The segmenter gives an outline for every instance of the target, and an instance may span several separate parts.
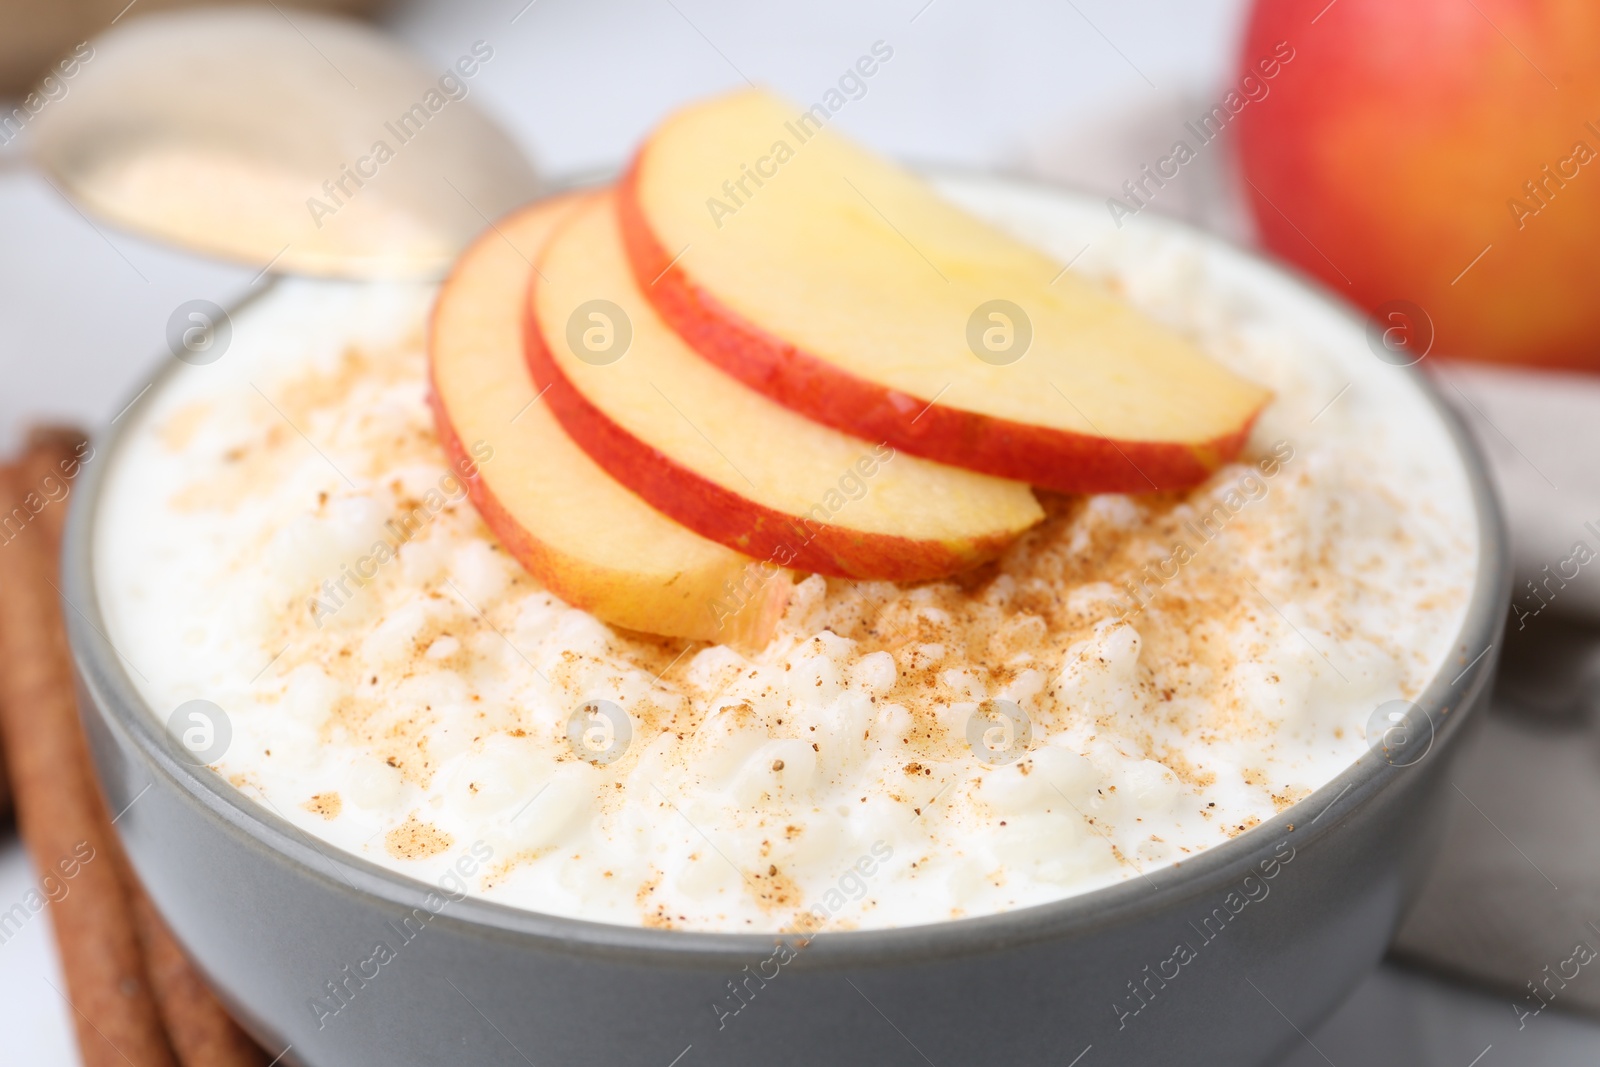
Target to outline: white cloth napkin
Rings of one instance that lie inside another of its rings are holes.
[[[1570,626],[1545,617],[1509,639],[1493,710],[1463,754],[1450,783],[1451,821],[1438,858],[1391,951],[1403,960],[1453,973],[1500,990],[1520,1027],[1531,1026],[1545,1010],[1600,1010],[1600,728],[1600,628]]]
[[[1525,628],[1541,617],[1555,615],[1600,621],[1600,444],[1600,375],[1563,373],[1440,361],[1430,368],[1446,398],[1461,412],[1485,451],[1506,508],[1517,575],[1513,596],[1512,626]]]

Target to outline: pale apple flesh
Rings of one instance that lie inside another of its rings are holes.
[[[613,476],[664,514],[710,539],[757,558],[832,576],[908,581],[948,576],[985,561],[1044,516],[1027,485],[928,461],[841,432],[793,412],[721,371],[689,348],[657,314],[633,278],[624,250],[612,195],[605,195],[575,210],[545,246],[531,290],[527,351],[534,382],[569,435]]]
[[[750,90],[689,107],[664,122],[640,150],[620,188],[620,215],[633,274],[663,318],[703,356],[769,397],[817,421],[942,462],[1065,492],[1147,491],[1193,487],[1240,450],[1269,393],[1210,360],[1196,346],[1035,250],[943,200],[919,179],[857,147],[769,94]],[[1017,323],[982,313],[996,299],[1023,309],[1032,338],[1013,360],[1006,339],[1019,336]],[[1004,330],[998,352],[977,350],[992,324]]]
[[[441,442],[457,470],[466,470],[469,495],[489,527],[509,553],[556,595],[614,625],[656,634],[745,645],[764,644],[782,611],[791,583],[788,574],[718,545],[667,519],[613,479],[569,439],[533,386],[523,354],[523,322],[531,260],[563,217],[582,203],[579,197],[533,205],[498,223],[463,254],[437,296],[430,325],[431,402]]]

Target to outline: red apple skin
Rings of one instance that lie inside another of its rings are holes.
[[[1294,56],[1267,84],[1270,95],[1247,105],[1234,120],[1248,194],[1263,243],[1370,311],[1394,299],[1413,302],[1425,309],[1435,328],[1434,351],[1441,355],[1588,369],[1600,368],[1600,306],[1593,289],[1600,267],[1600,162],[1567,163],[1563,187],[1549,180],[1543,206],[1528,195],[1525,183],[1546,181],[1543,167],[1560,168],[1580,141],[1600,157],[1600,6],[1589,0],[1337,0],[1257,0],[1246,31],[1238,76],[1262,74],[1256,65],[1286,41]],[[1516,199],[1538,214],[1513,212]]]
[[[586,583],[574,583],[567,580],[572,569],[571,562],[557,563],[549,549],[530,533],[510,514],[478,472],[477,465],[460,439],[437,390],[430,384],[427,399],[434,418],[437,435],[450,467],[460,475],[469,497],[480,516],[511,557],[559,596],[578,607],[591,610],[597,606],[593,598],[584,595],[581,589],[603,587],[604,583],[591,576]]]
[[[439,349],[440,307],[452,287],[467,284],[462,277],[463,267],[480,241],[505,239],[502,227],[515,233],[521,217],[560,209],[560,201],[552,205],[531,205],[509,215],[465,251],[441,288],[428,324],[429,370],[427,397],[439,442],[451,469],[461,479],[477,512],[508,554],[551,591],[571,605],[591,612],[614,627],[723,643],[751,650],[764,648],[777,626],[789,598],[789,579],[754,582],[755,593],[724,616],[699,609],[662,611],[661,599],[645,595],[631,575],[579,559],[555,549],[530,532],[500,501],[462,440],[439,387],[436,354]],[[692,583],[669,598],[680,609],[690,602]]]
[[[662,514],[701,535],[734,550],[779,566],[831,576],[865,580],[918,581],[959,574],[995,557],[1016,538],[1002,535],[951,542],[921,540],[852,530],[828,523],[807,522],[746,499],[680,464],[619,426],[584,396],[558,367],[534,312],[537,275],[530,286],[525,323],[525,353],[532,377],[549,407],[570,437],[601,467]]]
[[[458,473],[476,510],[507,553],[551,591],[574,606],[594,613],[614,626],[648,632],[658,629],[637,609],[635,591],[615,576],[558,555],[526,530],[504,506],[478,472],[477,465],[459,437],[436,389],[430,387],[427,399],[433,413],[439,440],[452,470]],[[719,623],[688,630],[676,635],[756,649],[764,648],[778,624],[788,600],[788,582],[769,581],[745,609],[731,614]]]
[[[939,405],[853,375],[790,344],[737,314],[700,286],[658,241],[640,209],[636,188],[640,156],[636,158],[618,186],[618,212],[629,261],[639,286],[665,321],[696,351],[726,372],[774,400],[822,424],[932,460],[1065,493],[1137,493],[1185,489],[1201,483],[1242,449],[1256,416],[1234,432],[1199,445],[1118,440],[1043,427]]]

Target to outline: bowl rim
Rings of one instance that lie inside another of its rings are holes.
[[[86,463],[75,487],[63,546],[61,594],[73,660],[85,692],[123,748],[137,750],[153,777],[162,777],[242,845],[265,853],[332,892],[365,903],[434,911],[431,923],[502,942],[508,937],[546,951],[627,959],[635,964],[714,967],[766,956],[778,941],[806,944],[807,967],[839,968],[955,957],[1061,938],[1148,916],[1239,881],[1286,841],[1298,850],[1323,838],[1412,771],[1366,753],[1324,785],[1271,818],[1188,859],[1061,899],[991,914],[896,927],[797,933],[664,930],[548,914],[467,895],[436,911],[426,903],[440,895],[437,885],[374,863],[313,837],[204,766],[195,767],[136,689],[106,633],[94,576],[94,520],[117,446],[179,364],[163,355],[159,371],[96,440],[98,462]],[[1448,744],[1470,713],[1492,674],[1512,581],[1505,524],[1483,454],[1458,413],[1448,406],[1422,370],[1415,366],[1398,369],[1415,383],[1443,424],[1465,473],[1478,532],[1479,558],[1471,596],[1449,657],[1415,702],[1435,726],[1434,748]],[[1274,279],[1356,329],[1366,329],[1367,319],[1359,310],[1298,271],[1168,216],[1153,212],[1154,219],[1130,222],[1179,232],[1235,267]],[[1032,179],[943,166],[928,169],[935,178],[985,181],[1011,190],[1089,205],[1091,195]],[[273,278],[230,308],[234,315],[278,287]]]

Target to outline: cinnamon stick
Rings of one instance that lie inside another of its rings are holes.
[[[130,896],[139,938],[145,954],[145,966],[173,1047],[184,1067],[266,1067],[268,1056],[249,1038],[227,1012],[191,964],[137,881],[130,883]]]
[[[237,1025],[192,966],[138,882],[109,823],[102,797],[94,787],[92,774],[86,774],[104,837],[103,851],[125,893],[142,957],[143,969],[171,1047],[184,1067],[264,1067],[268,1058]],[[20,471],[24,487],[43,488],[46,499],[58,494],[51,480],[74,477],[81,463],[93,461],[93,451],[81,436],[71,431],[48,430],[34,432]],[[39,511],[39,530],[52,556],[57,555],[66,508],[51,512]],[[70,722],[79,735],[85,773],[89,769],[77,719]]]
[[[56,442],[33,449],[24,465],[4,469],[0,486],[1,515],[15,520],[0,548],[0,722],[21,831],[38,873],[67,887],[64,895],[51,894],[50,912],[67,988],[59,991],[70,1006],[85,1067],[175,1067],[176,1063],[148,984],[128,902],[114,861],[106,857],[114,842],[89,771],[88,755],[76,716],[69,656],[54,582],[59,558],[58,536],[65,498],[50,500],[52,489],[39,480],[40,470],[68,458]]]
[[[10,783],[6,769],[3,738],[0,738],[0,825],[10,819],[12,812],[12,799]]]

